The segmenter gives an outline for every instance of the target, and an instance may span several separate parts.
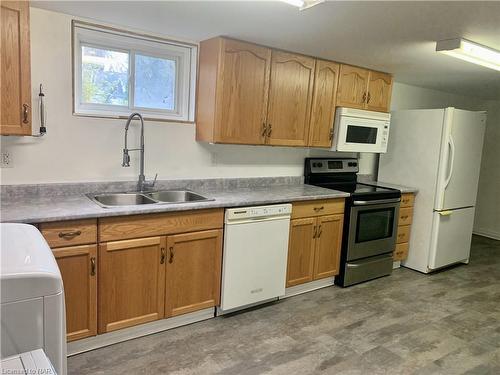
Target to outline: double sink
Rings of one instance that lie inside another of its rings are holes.
[[[102,207],[107,208],[122,206],[132,206],[154,204],[190,203],[206,201],[211,201],[212,199],[206,197],[188,190],[166,190],[164,191],[140,192],[112,193],[92,194],[87,195],[90,199]]]

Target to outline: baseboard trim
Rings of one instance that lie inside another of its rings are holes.
[[[490,238],[496,240],[500,240],[500,233],[492,231],[479,229],[480,230],[473,230],[473,234],[475,234],[481,236]]]
[[[286,298],[305,293],[334,285],[334,277],[317,280],[307,283],[287,288],[286,287],[285,296],[279,298],[282,299]]]
[[[67,357],[71,356],[110,345],[129,340],[160,332],[212,318],[215,316],[215,310],[213,307],[191,313],[143,324],[136,326],[115,331],[71,342],[67,344]]]

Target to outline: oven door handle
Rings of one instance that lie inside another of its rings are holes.
[[[353,205],[357,206],[368,205],[373,205],[391,203],[395,203],[400,202],[400,198],[394,198],[390,199],[385,199],[379,200],[367,201],[355,200],[353,203]]]

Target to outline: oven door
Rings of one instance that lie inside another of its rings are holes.
[[[395,247],[399,212],[400,198],[375,201],[354,201],[350,212],[349,233],[348,238],[347,261],[355,260],[377,255],[393,252]]]
[[[385,153],[387,150],[387,143],[389,131],[389,121],[377,120],[345,116],[341,116],[338,126],[338,131],[336,149],[337,151],[358,152],[364,152]]]

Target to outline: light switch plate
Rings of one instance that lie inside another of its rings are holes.
[[[12,154],[9,152],[1,152],[0,157],[0,168],[12,168],[13,166]]]

